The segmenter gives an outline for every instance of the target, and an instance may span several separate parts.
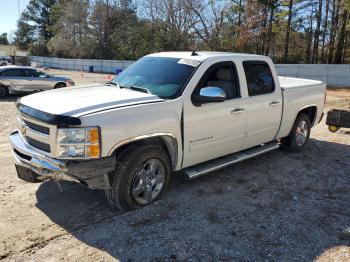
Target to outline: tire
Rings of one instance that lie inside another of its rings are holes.
[[[301,113],[303,114],[298,115],[298,116],[288,137],[283,138],[281,142],[282,142],[282,148],[283,148],[291,152],[298,152],[302,150],[307,143],[308,142],[311,130],[311,123],[309,117],[305,114]]]
[[[66,87],[66,84],[64,83],[57,83],[54,88],[55,89]]]
[[[3,98],[9,95],[9,92],[7,87],[5,86],[0,86],[0,98]]]
[[[111,189],[105,190],[106,197],[110,205],[120,210],[133,210],[147,205],[159,199],[163,194],[169,182],[171,168],[169,156],[161,146],[156,144],[136,144],[125,149],[124,151],[117,155],[117,162],[115,171],[110,176]],[[153,173],[151,169],[155,170]]]
[[[335,133],[340,129],[340,127],[332,125],[331,125],[329,126],[328,127],[329,131]]]

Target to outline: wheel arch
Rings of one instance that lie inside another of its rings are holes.
[[[54,88],[57,88],[59,84],[64,84],[66,88],[67,85],[68,84],[63,81],[58,81],[60,82],[56,82],[54,86]]]
[[[299,115],[304,113],[305,114],[308,116],[311,123],[311,126],[314,126],[317,115],[317,106],[313,104],[314,105],[308,105],[300,109],[296,116],[295,120],[297,119]]]
[[[178,144],[176,136],[170,133],[153,133],[151,134],[133,137],[123,140],[114,145],[109,151],[108,156],[112,155],[116,155],[124,150],[128,147],[140,143],[149,143],[160,144],[164,149],[167,153],[170,159],[172,167],[172,170],[175,170],[178,160]]]

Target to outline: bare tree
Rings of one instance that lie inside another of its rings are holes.
[[[318,8],[318,10],[316,15],[317,23],[314,38],[314,43],[312,59],[311,63],[318,63],[319,47],[319,43],[320,31],[322,14],[322,10],[323,0],[319,0],[318,3],[319,3]]]
[[[286,61],[288,60],[289,48],[289,43],[291,27],[291,23],[293,14],[293,0],[289,0],[288,9],[288,17],[286,31],[285,43],[284,52],[284,60]]]
[[[198,37],[202,40],[209,49],[221,49],[222,47],[221,41],[222,35],[225,29],[227,20],[227,13],[232,3],[225,1],[218,1],[210,0],[206,1],[198,0],[187,0],[188,6],[193,12],[195,19],[193,29]]]
[[[337,45],[336,46],[334,58],[333,62],[334,64],[338,64],[342,63],[343,59],[343,55],[345,42],[346,38],[346,26],[348,22],[348,11],[344,8],[343,10],[342,8],[341,21],[341,25],[338,37]]]
[[[195,23],[194,12],[189,6],[187,0],[146,0],[143,4],[145,16],[150,19],[155,37],[158,37],[158,41],[161,49],[171,49],[175,50],[188,49],[193,37],[193,32],[191,32]]]
[[[334,52],[336,36],[337,34],[337,30],[339,19],[339,15],[341,4],[341,0],[333,0],[332,9],[332,20],[331,25],[330,38],[328,56],[328,63],[333,63]]]
[[[328,24],[329,6],[329,0],[326,0],[325,7],[325,18],[323,24],[322,42],[321,59],[323,64],[325,61],[325,45],[326,37],[328,30]]]
[[[62,4],[60,8],[60,12],[56,24],[54,28],[55,35],[50,41],[48,45],[50,51],[56,55],[61,56],[75,57],[79,58],[83,58],[89,55],[89,42],[90,44],[89,35],[88,21],[89,9],[90,5],[88,0],[80,0],[76,1],[67,1]]]

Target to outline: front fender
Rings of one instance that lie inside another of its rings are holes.
[[[176,163],[174,166],[179,167],[179,159],[182,159],[181,112],[182,114],[182,100],[180,98],[175,100],[168,100],[156,103],[136,105],[128,107],[112,109],[100,112],[90,114],[80,117],[83,126],[99,126],[101,129],[101,137],[102,145],[101,156],[106,157],[112,154],[118,148],[129,143],[144,139],[155,137],[168,137],[176,141]]]

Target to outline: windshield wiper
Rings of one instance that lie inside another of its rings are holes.
[[[141,92],[145,93],[152,94],[149,90],[149,89],[143,87],[133,86],[130,86],[126,87],[121,87],[123,88],[127,88],[132,90]]]
[[[109,81],[108,83],[107,81],[107,84],[111,84],[116,86],[120,88],[120,86],[118,82]]]

